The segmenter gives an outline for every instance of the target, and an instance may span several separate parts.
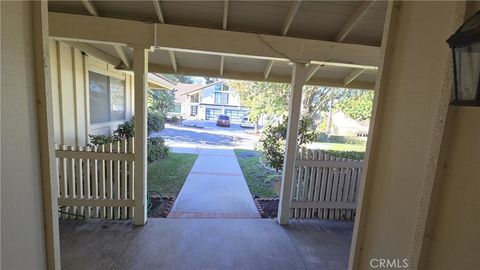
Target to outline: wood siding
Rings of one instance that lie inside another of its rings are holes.
[[[133,113],[133,76],[129,74],[115,70],[113,66],[94,57],[89,56],[81,51],[62,42],[51,39],[50,44],[51,72],[54,110],[55,143],[60,144],[75,145],[84,146],[88,144],[88,134],[108,134],[118,126],[123,121],[114,121],[90,125],[89,94],[88,87],[89,83],[88,76],[88,72],[91,71],[104,75],[120,79],[125,80],[126,98],[126,119],[129,119]]]

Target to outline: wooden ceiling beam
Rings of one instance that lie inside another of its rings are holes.
[[[345,86],[346,86],[352,82],[366,70],[364,69],[354,69],[350,74],[345,77],[343,81]]]
[[[225,70],[223,74],[219,78],[241,80],[264,81],[284,83],[291,83],[291,75],[272,75],[265,79],[263,73],[231,71]],[[218,70],[214,69],[203,69],[184,67],[179,67],[177,74],[193,76],[218,77]],[[317,77],[315,78],[311,78],[306,85],[316,85],[320,86],[344,88],[344,84],[342,79],[321,78]],[[364,82],[358,81],[349,84],[349,88],[369,90],[374,89],[375,82]],[[153,64],[149,64],[149,72],[158,73],[172,73],[171,68],[167,65]]]
[[[114,49],[118,56],[126,67],[129,68],[130,66],[130,61],[125,53],[123,49],[120,45],[113,45]],[[91,0],[81,0],[82,3],[85,8],[86,8],[90,15],[97,17],[99,16],[98,10],[96,8]]]
[[[360,4],[354,13],[345,24],[337,34],[334,39],[334,41],[338,42],[342,42],[351,31],[354,28],[367,12],[370,7],[375,3],[375,0],[366,0]]]
[[[228,0],[224,0],[223,19],[222,29],[225,30],[227,29],[228,17],[228,7],[229,3]],[[220,68],[219,72],[220,76],[222,76],[224,71],[224,68],[225,56],[221,55],[220,58]]]
[[[160,1],[158,0],[153,0],[153,3],[154,7],[158,20],[161,24],[165,24],[165,18],[162,10]],[[168,50],[167,52],[170,60],[173,71],[176,73],[178,69],[177,63],[176,59],[175,54],[172,50]]]
[[[291,4],[288,12],[280,32],[282,36],[286,36],[287,33],[291,25],[296,14],[301,3],[301,0],[296,0],[291,2]],[[273,66],[274,62],[273,60],[269,60],[267,64],[266,68],[264,72],[265,79],[268,78],[270,72]]]
[[[318,70],[321,66],[321,65],[314,64],[310,64],[308,67],[306,77],[306,82],[308,82]]]
[[[307,39],[241,32],[164,24],[150,24],[136,21],[60,13],[49,12],[49,28],[51,36],[61,39],[116,44],[134,44],[148,46],[154,46],[158,49],[186,52],[251,58],[280,61],[304,62],[318,64],[328,63],[332,64],[354,66],[361,66],[367,68],[375,68],[379,65],[380,57],[380,47],[373,46]]]

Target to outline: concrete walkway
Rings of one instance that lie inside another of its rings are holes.
[[[229,149],[220,149],[198,148],[196,151],[199,155],[180,192],[169,214],[168,218],[260,218],[260,216],[246,182],[233,150]]]

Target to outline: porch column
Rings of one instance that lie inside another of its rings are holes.
[[[134,154],[135,158],[134,173],[134,217],[133,219],[134,225],[145,225],[147,218],[147,201],[146,197],[147,177],[147,102],[146,98],[148,67],[148,49],[144,46],[132,46],[134,51],[133,58],[134,84],[134,89],[135,93],[134,97],[135,105],[135,133]]]
[[[287,225],[290,219],[289,212],[289,205],[291,198],[293,180],[295,172],[294,164],[298,145],[297,141],[300,116],[302,94],[302,90],[306,79],[306,63],[294,63],[292,75],[291,91],[290,95],[289,110],[288,125],[286,141],[286,147],[284,161],[279,205],[278,210],[278,222],[282,225]]]

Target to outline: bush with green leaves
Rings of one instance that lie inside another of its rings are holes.
[[[285,152],[287,130],[288,126],[288,118],[284,117],[279,123],[269,125],[264,128],[262,137],[259,141],[258,149],[262,152],[264,158],[269,166],[277,171],[281,171],[283,168],[283,164]],[[303,146],[314,141],[316,135],[313,120],[309,117],[302,117],[299,124],[298,146]]]
[[[165,125],[165,117],[161,115],[161,113],[154,111],[152,112],[148,112],[147,123],[147,132],[149,137],[152,133],[158,132],[164,129]]]
[[[328,136],[326,133],[322,132],[318,134],[316,140],[316,141],[320,142],[335,143],[345,144],[360,145],[366,145],[366,137],[345,136],[333,135]]]
[[[169,152],[169,148],[165,145],[165,140],[160,137],[155,137],[153,138],[149,138],[148,141],[147,149],[148,153],[147,158],[149,163],[154,162],[154,161],[168,157]]]
[[[134,137],[135,128],[134,127],[134,121],[133,116],[129,121],[125,121],[124,123],[119,125],[117,129],[113,132],[113,138],[116,140],[127,140],[133,137]]]
[[[131,119],[119,125],[117,129],[113,132],[113,136],[99,135],[95,135],[89,134],[90,140],[90,145],[98,145],[96,146],[112,143],[114,143],[118,141],[127,140],[134,137],[135,133],[134,116]],[[167,146],[165,146],[163,138],[158,137],[148,139],[147,151],[148,153],[148,161],[152,162],[156,160],[165,158],[168,156],[169,150]],[[158,114],[154,113],[149,113],[147,123],[148,135],[160,131],[164,128],[164,121]]]
[[[335,157],[344,158],[355,160],[363,160],[365,156],[365,152],[352,151],[348,151],[328,150],[320,150],[325,154],[327,154]]]

